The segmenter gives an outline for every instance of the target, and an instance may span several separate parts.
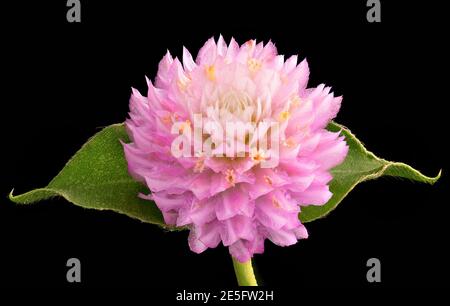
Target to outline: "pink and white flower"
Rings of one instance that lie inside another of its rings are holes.
[[[217,42],[211,37],[201,49],[195,61],[187,49],[183,49],[182,62],[168,53],[162,58],[154,84],[148,80],[147,98],[134,89],[130,99],[130,118],[125,123],[132,142],[124,145],[129,172],[136,179],[147,185],[152,194],[139,196],[154,201],[162,213],[167,224],[190,227],[189,244],[192,251],[199,253],[222,244],[228,247],[232,256],[241,262],[246,262],[256,253],[263,253],[265,238],[280,246],[294,245],[298,239],[307,238],[309,234],[297,217],[303,205],[324,205],[332,196],[328,184],[332,178],[329,170],[343,161],[348,150],[345,140],[336,133],[325,130],[329,121],[335,117],[340,108],[342,97],[335,97],[325,85],[307,89],[309,69],[305,59],[297,65],[297,56],[292,56],[285,61],[272,42],[265,44],[251,40],[239,46],[234,39],[227,45],[221,36]],[[194,116],[202,115],[204,125],[202,143],[207,137],[213,145],[213,155],[193,150],[199,145],[192,141],[192,156],[174,156],[171,151],[172,144],[179,135],[172,133],[173,124],[178,122],[180,132],[193,131]],[[258,133],[246,132],[240,147],[235,145],[235,155],[226,154],[219,156],[230,143],[238,139],[233,135],[224,135],[206,127],[208,122],[224,128],[228,122],[254,124]],[[257,145],[265,137],[278,140],[276,148]],[[260,122],[273,122],[279,124],[277,129],[261,127]],[[273,157],[277,162],[267,167],[262,167],[262,162]]]

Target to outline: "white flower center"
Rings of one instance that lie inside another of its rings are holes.
[[[248,123],[252,123],[253,121],[255,109],[254,102],[248,94],[242,92],[231,90],[219,96],[207,109],[207,115],[210,119],[215,121],[225,128],[227,123],[233,123],[240,122],[245,124]]]

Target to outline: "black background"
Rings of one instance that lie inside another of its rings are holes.
[[[227,42],[233,36],[242,43],[251,38],[274,41],[281,54],[307,57],[311,70],[310,87],[324,82],[345,99],[337,121],[349,127],[377,155],[390,160],[403,161],[432,176],[443,168],[443,179],[433,186],[386,178],[361,184],[326,218],[307,225],[311,238],[288,248],[277,247],[266,240],[266,253],[255,257],[256,272],[261,283],[275,288],[293,286],[299,289],[310,287],[432,287],[449,285],[448,216],[449,201],[444,195],[448,188],[447,153],[448,54],[445,10],[436,3],[382,2],[382,22],[370,24],[366,19],[366,0],[338,3],[318,1],[213,1],[181,3],[169,0],[162,3],[121,1],[116,3],[81,0],[81,24],[69,24],[66,20],[66,1],[38,1],[1,4],[2,61],[1,120],[3,135],[1,148],[0,241],[0,286],[59,287],[124,287],[218,288],[235,286],[235,278],[228,252],[223,246],[197,255],[188,250],[187,232],[165,232],[158,228],[111,212],[87,210],[72,205],[62,199],[56,199],[29,206],[16,206],[6,198],[12,187],[18,193],[46,185],[85,141],[102,127],[126,119],[131,86],[146,92],[144,75],[154,78],[158,62],[168,48],[173,55],[181,56],[183,44],[194,54],[209,37],[223,35]],[[82,264],[82,284],[66,283],[66,259],[78,257]],[[380,258],[382,283],[375,284],[366,282],[366,261],[372,257]]]

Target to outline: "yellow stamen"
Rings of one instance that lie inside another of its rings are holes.
[[[280,202],[274,197],[272,199],[272,205],[276,208],[281,208]]]
[[[266,159],[266,157],[264,151],[255,149],[252,153],[251,158],[255,163],[258,163]]]
[[[289,137],[288,139],[284,140],[283,145],[289,148],[294,148],[297,144],[293,138]]]
[[[196,163],[193,170],[195,173],[199,173],[203,172],[205,166],[204,165],[204,160],[203,158],[199,158],[196,162]]]
[[[264,181],[269,185],[272,186],[273,183],[271,178],[269,176],[265,175],[264,177]]]
[[[212,66],[207,66],[205,71],[206,71],[207,78],[212,81],[214,81],[216,78],[215,73],[215,69],[214,65],[210,65]]]
[[[258,60],[254,58],[249,58],[247,62],[248,68],[251,72],[255,72],[260,69],[262,65],[261,61]]]
[[[235,182],[236,176],[235,178],[234,170],[232,169],[228,169],[227,171],[226,169],[225,175],[226,181],[232,186],[236,185],[235,184]]]
[[[186,120],[185,122],[180,125],[179,132],[182,133],[184,132],[184,129],[191,126],[191,124],[190,120]]]
[[[283,122],[289,119],[290,116],[290,112],[288,111],[282,111],[279,115],[279,121]]]

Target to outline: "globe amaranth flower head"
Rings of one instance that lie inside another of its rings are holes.
[[[256,253],[263,253],[265,238],[280,246],[293,245],[300,239],[309,237],[307,231],[298,218],[302,205],[324,205],[332,196],[328,184],[332,178],[329,170],[343,161],[348,150],[345,140],[337,134],[324,129],[330,120],[335,117],[340,107],[342,98],[335,97],[325,85],[307,89],[309,70],[306,60],[297,64],[297,56],[292,56],[285,61],[272,42],[265,44],[252,40],[240,45],[232,38],[228,46],[221,36],[217,42],[211,37],[201,49],[195,61],[184,47],[181,61],[167,53],[160,62],[158,72],[154,83],[148,80],[147,98],[134,89],[130,99],[130,117],[125,124],[132,142],[124,146],[129,172],[136,179],[146,184],[151,191],[149,195],[140,194],[141,198],[153,200],[161,211],[167,224],[188,227],[190,231],[188,242],[191,250],[198,253],[222,243],[239,262],[246,262]],[[228,123],[250,124],[254,129],[238,129],[242,137],[226,133]],[[185,136],[181,144],[175,146],[192,155],[173,154],[173,149],[181,134]],[[194,137],[195,121],[201,116],[201,137]]]

